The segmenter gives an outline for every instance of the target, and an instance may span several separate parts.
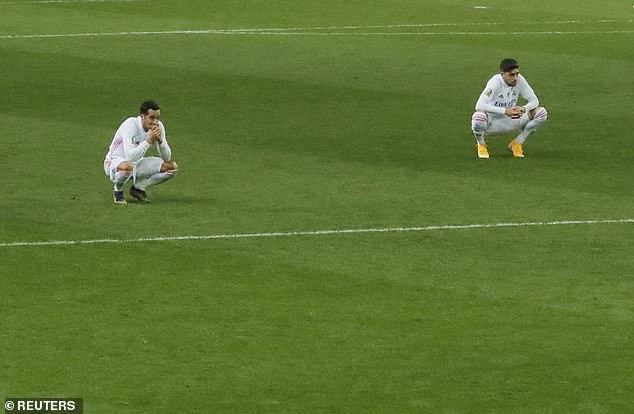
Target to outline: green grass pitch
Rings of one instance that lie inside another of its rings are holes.
[[[0,146],[2,165],[0,219],[0,397],[82,396],[86,413],[267,412],[634,412],[634,226],[632,222],[251,238],[59,245],[10,245],[16,242],[65,241],[478,224],[551,222],[565,220],[630,220],[634,218],[632,108],[634,100],[634,8],[626,1],[376,0],[0,1]],[[116,127],[148,97],[159,101],[180,177],[150,190],[151,205],[114,206],[101,163]],[[477,160],[469,122],[476,98],[503,57],[514,56],[550,115],[547,124],[526,142],[526,159],[514,159],[505,148],[510,136],[490,138],[491,160]],[[183,33],[213,28],[225,32]],[[243,29],[285,29],[238,32]]]

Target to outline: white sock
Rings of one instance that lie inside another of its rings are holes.
[[[123,171],[117,171],[114,178],[114,190],[117,191],[121,191],[125,183],[130,179],[131,175],[129,172]]]
[[[485,138],[486,131],[487,125],[487,117],[485,113],[479,112],[475,112],[472,116],[472,123],[471,128],[474,135],[479,145],[486,145]]]
[[[532,134],[533,130],[528,131],[528,130],[525,129],[521,131],[515,139],[516,142],[520,144],[523,144],[526,140]]]

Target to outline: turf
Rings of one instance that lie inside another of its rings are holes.
[[[0,345],[0,397],[82,396],[87,412],[568,412],[630,412],[634,409],[632,223],[465,229],[399,233],[377,233],[55,246],[7,246],[14,242],[111,239],[497,223],[634,219],[632,115],[634,61],[632,7],[617,0],[579,7],[578,1],[488,2],[437,1],[140,1],[66,2],[0,2],[0,111],[3,196],[0,200]],[[180,176],[150,191],[152,204],[115,206],[101,163],[116,127],[147,98],[158,99]],[[469,124],[475,100],[502,57],[514,56],[550,114],[546,126],[528,140],[525,160],[513,159],[504,146],[511,137],[491,137],[491,160],[476,159]],[[29,37],[23,35],[249,28],[307,28],[282,34],[242,33]]]

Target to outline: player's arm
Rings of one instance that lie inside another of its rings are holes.
[[[519,118],[524,112],[524,108],[517,106],[509,108],[500,107],[492,105],[487,101],[487,94],[489,90],[485,89],[482,94],[476,105],[476,111],[490,113],[503,114],[514,119]]]
[[[164,161],[171,161],[171,149],[167,141],[165,128],[163,124],[159,122],[160,132],[160,137],[156,144],[158,150],[161,157]]]
[[[476,111],[488,113],[505,114],[505,108],[496,106],[491,104],[493,97],[497,96],[498,91],[493,81],[489,81],[477,100],[475,107]]]
[[[539,105],[539,101],[537,97],[532,88],[523,77],[518,80],[519,86],[519,91],[521,96],[528,101],[523,107],[526,113],[538,107]]]
[[[124,155],[125,159],[129,161],[135,162],[142,158],[151,145],[151,140],[149,137],[137,145],[135,141],[136,133],[137,131],[133,119],[131,118],[122,125],[119,131],[123,141]]]

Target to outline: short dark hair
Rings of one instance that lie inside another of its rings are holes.
[[[500,70],[503,72],[509,72],[515,69],[518,69],[519,67],[518,61],[512,58],[506,58],[501,61],[500,66]]]
[[[160,107],[158,103],[154,101],[151,100],[143,102],[140,106],[140,114],[142,114],[147,115],[147,114],[150,109],[155,111],[160,109]]]

